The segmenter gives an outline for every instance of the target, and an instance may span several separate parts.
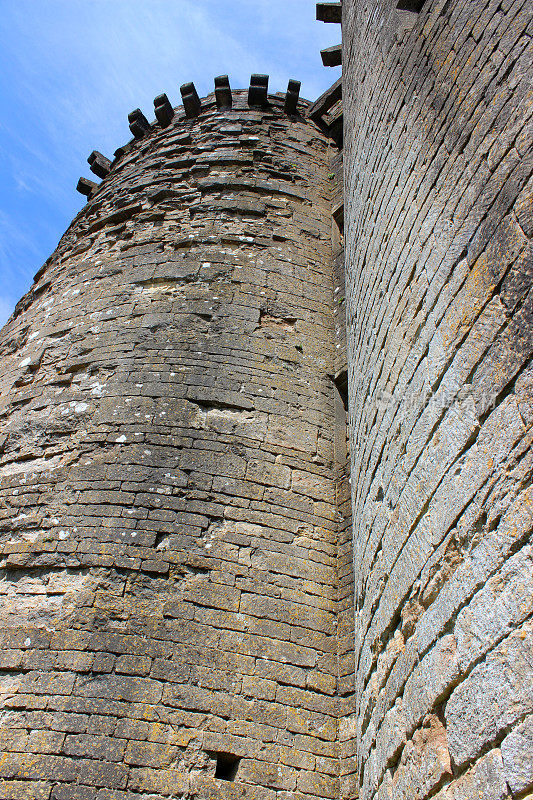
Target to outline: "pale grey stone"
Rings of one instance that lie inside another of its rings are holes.
[[[506,778],[513,792],[517,794],[533,788],[533,716],[529,716],[526,720],[508,735],[501,744],[501,750]]]
[[[434,800],[507,800],[510,796],[505,778],[500,750],[492,750],[467,772],[436,795]]]
[[[449,746],[454,763],[459,766],[475,758],[486,745],[497,738],[502,731],[533,710],[533,622],[528,623],[505,639],[491,652],[453,692],[446,706],[446,714]]]
[[[527,546],[505,563],[502,569],[488,581],[484,588],[474,596],[471,602],[458,616],[454,631],[457,642],[461,667],[464,671],[497,642],[506,636],[533,612],[533,547]]]
[[[423,797],[428,796],[445,777],[452,778],[452,773],[446,737],[446,730],[438,718],[433,716],[424,721],[424,725],[416,731],[414,736],[407,744],[402,753],[400,764],[394,775],[392,785],[392,797],[396,800],[410,800],[418,794]]]
[[[427,655],[423,658],[406,683],[403,695],[403,704],[410,730],[414,729],[442,695],[450,684],[459,677],[460,671],[458,659],[456,640],[451,634],[443,637]]]

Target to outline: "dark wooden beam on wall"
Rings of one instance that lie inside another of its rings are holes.
[[[425,0],[397,0],[396,8],[399,10],[403,10],[410,11],[418,13],[422,10]]]
[[[311,119],[315,120],[330,110],[342,97],[342,77],[340,77],[331,87],[318,98],[308,110],[307,115]]]
[[[323,65],[329,67],[334,67],[342,65],[342,45],[337,45],[332,47],[321,50],[321,54],[322,60]]]
[[[342,23],[342,2],[318,2],[316,8],[316,16],[317,20],[329,23]]]

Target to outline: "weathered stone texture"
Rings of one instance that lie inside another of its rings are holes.
[[[418,14],[390,0],[345,0],[343,7],[343,74],[346,251],[356,618],[356,669],[358,752],[362,798],[506,798],[531,789],[531,778],[524,754],[528,741],[527,715],[532,711],[531,601],[532,459],[531,175],[532,171],[532,6],[527,1],[426,0]]]
[[[0,659],[0,800],[160,800],[167,798],[218,800],[506,800],[533,797],[533,568],[532,155],[533,10],[528,0],[348,0],[318,4],[318,19],[343,23],[343,76],[311,106],[299,100],[299,83],[291,80],[287,96],[267,96],[268,75],[252,75],[249,91],[232,93],[227,75],[215,79],[215,94],[200,101],[193,84],[182,85],[184,108],[173,109],[165,94],[155,99],[156,124],[137,109],[129,115],[133,138],[111,162],[95,150],[88,160],[101,185],[81,178],[78,188],[89,199],[19,305],[0,337],[0,508],[2,631]]]
[[[330,143],[313,122],[284,113],[283,99],[274,96],[264,108],[248,109],[245,93],[234,93],[232,109],[218,110],[213,96],[203,100],[200,117],[186,120],[181,110],[123,148],[2,332],[0,510],[3,557],[0,589],[3,599],[0,797],[11,798],[126,800],[136,798],[191,797],[260,800],[338,798],[337,687],[338,570],[343,573],[343,657],[350,649],[350,559],[345,525],[338,522],[335,493],[346,488],[346,452],[335,455],[333,288],[331,237]],[[217,752],[240,759],[231,781],[216,778]],[[349,666],[342,664],[343,696],[350,695]]]

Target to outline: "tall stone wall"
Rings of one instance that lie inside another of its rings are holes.
[[[434,0],[415,3],[392,0],[345,0],[343,7],[343,92],[345,124],[346,255],[352,437],[358,746],[362,798],[500,799],[529,795],[533,789],[532,759],[533,706],[532,505],[532,232],[532,5],[526,0]]]
[[[533,573],[532,422],[532,13],[528,0],[343,0],[343,103],[339,81],[314,104],[287,116],[282,95],[250,108],[245,92],[233,92],[233,110],[184,92],[187,113],[157,103],[159,124],[132,116],[136,139],[120,149],[103,184],[79,183],[90,198],[0,335],[0,596],[2,600],[0,668],[0,800],[193,800],[354,800],[506,800],[533,797]],[[338,22],[342,4],[319,4],[319,18]],[[328,137],[339,143],[343,111],[345,154],[339,153]],[[259,75],[252,93],[266,91]]]
[[[6,800],[130,800],[185,797],[313,800],[338,797],[337,708],[337,542],[334,381],[333,277],[331,260],[330,143],[313,122],[283,113],[283,98],[271,97],[267,108],[248,108],[244,93],[235,93],[232,111],[217,111],[213,96],[205,100],[199,118],[188,120],[180,110],[167,129],[154,125],[144,138],[127,146],[61,241],[1,334],[0,403],[1,422],[0,519],[3,556],[0,589],[2,600],[0,796]]]

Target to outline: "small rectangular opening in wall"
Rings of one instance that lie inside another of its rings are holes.
[[[215,758],[216,762],[215,778],[229,782],[234,781],[237,775],[238,768],[241,758],[230,753],[220,752],[210,754]]]
[[[334,220],[338,228],[341,235],[344,235],[344,203],[341,203],[340,205],[333,209],[332,214]]]
[[[409,11],[418,13],[422,10],[425,0],[397,0],[396,8],[399,10]]]

